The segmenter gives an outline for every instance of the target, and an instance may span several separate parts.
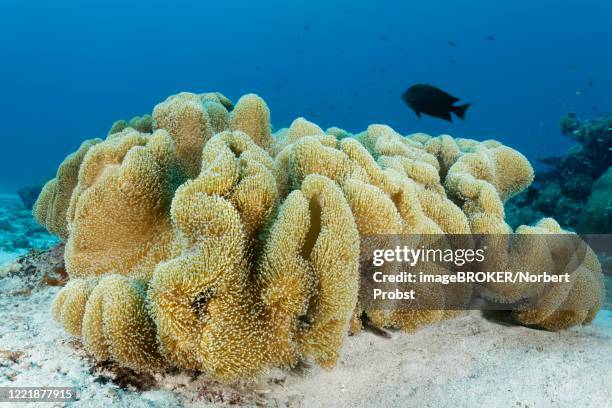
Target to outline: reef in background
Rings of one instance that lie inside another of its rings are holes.
[[[612,173],[609,168],[612,161],[612,117],[604,117],[589,121],[580,121],[574,113],[569,113],[560,120],[561,132],[577,143],[562,155],[542,158],[538,160],[550,167],[546,170],[536,171],[534,184],[526,190],[506,203],[506,221],[513,227],[523,224],[532,224],[542,217],[552,217],[559,222],[561,226],[585,234],[612,233]]]

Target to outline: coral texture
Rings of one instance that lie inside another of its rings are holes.
[[[379,327],[394,327],[409,331],[453,317],[457,312],[443,310],[451,302],[466,302],[479,291],[500,302],[521,297],[543,302],[543,314],[518,313],[517,321],[554,329],[589,321],[601,303],[597,259],[588,257],[570,297],[524,288],[517,294],[506,293],[505,287],[473,288],[468,285],[461,293],[426,287],[425,310],[404,310],[391,304],[386,310],[372,309],[359,298],[359,267],[367,237],[385,234],[456,234],[513,232],[504,220],[504,201],[530,184],[534,173],[523,155],[499,143],[421,134],[403,137],[386,125],[372,125],[356,136],[336,127],[324,130],[303,118],[271,135],[270,113],[264,101],[256,95],[244,95],[235,106],[220,93],[197,94],[183,93],[172,96],[154,108],[152,128],[146,133],[137,120],[131,126],[117,125],[104,141],[90,143],[68,158],[40,196],[35,211],[41,223],[66,240],[65,261],[72,282],[58,294],[52,313],[70,334],[82,337],[86,348],[99,360],[111,359],[142,372],[170,366],[204,371],[223,381],[256,377],[272,367],[291,367],[307,359],[329,369],[336,364],[346,333],[360,331],[362,318]],[[550,220],[534,228],[563,232]]]
[[[66,240],[68,235],[67,216],[68,207],[71,199],[73,190],[77,183],[78,175],[81,163],[89,149],[101,141],[101,139],[93,139],[83,142],[77,151],[67,156],[58,169],[56,177],[46,183],[33,207],[33,214],[38,223],[46,228],[50,233],[59,236],[62,240]]]
[[[128,127],[125,131],[111,135],[104,141],[91,148],[81,165],[77,184],[74,190],[67,215],[67,220],[70,233],[66,243],[66,269],[71,276],[98,276],[109,273],[117,273],[143,278],[149,278],[156,264],[167,258],[173,236],[169,216],[170,206],[174,191],[182,180],[180,176],[173,143],[167,132],[161,129],[150,135],[142,134]]]

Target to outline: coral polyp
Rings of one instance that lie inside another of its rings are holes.
[[[302,118],[272,134],[268,106],[258,95],[244,95],[235,105],[220,93],[180,93],[157,105],[151,115],[115,124],[105,140],[86,141],[76,153],[68,157],[40,195],[33,210],[39,222],[66,242],[65,261],[71,283],[56,296],[52,315],[71,334],[82,338],[86,349],[98,360],[111,360],[136,370],[149,371],[168,366],[204,371],[223,381],[257,377],[273,367],[291,367],[306,359],[328,369],[336,365],[346,335],[360,330],[362,315],[378,327],[394,327],[409,331],[456,316],[457,312],[443,310],[449,294],[438,290],[427,291],[431,310],[374,310],[359,298],[359,256],[366,237],[378,234],[512,234],[504,219],[504,201],[526,188],[533,180],[533,168],[522,154],[499,143],[420,134],[404,137],[386,125],[372,125],[355,136],[337,127],[326,131]],[[591,321],[603,300],[601,269],[594,255],[583,258],[570,293],[522,288],[516,294],[503,285],[468,286],[460,295],[469,298],[475,293],[495,301],[532,300],[542,306],[537,312],[525,310],[514,315],[518,322],[555,330]],[[544,220],[535,227],[520,227],[515,233],[564,233],[553,220]],[[564,249],[550,248],[549,262]]]

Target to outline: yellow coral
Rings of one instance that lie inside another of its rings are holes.
[[[367,139],[371,149],[389,154],[379,156],[378,164],[363,146],[353,139],[344,139],[339,142],[323,136],[303,136],[285,147],[277,157],[277,164],[287,168],[282,173],[292,180],[294,185],[310,174],[322,174],[339,183],[350,206],[361,236],[373,234],[424,233],[441,233],[445,231],[459,233],[469,233],[468,221],[461,210],[444,196],[440,185],[434,157],[418,150],[418,146],[404,143],[401,137],[385,126],[372,126],[361,136],[362,140]],[[438,310],[414,312],[397,311],[365,310],[375,324],[382,326],[397,326],[406,329],[413,329],[423,324],[439,321],[445,314]],[[425,204],[432,202],[427,208],[435,221],[424,212],[419,199],[419,194]],[[441,307],[445,304],[441,301],[431,303],[432,307]]]
[[[219,133],[230,128],[231,125],[230,120],[230,114],[224,105],[218,102],[212,101],[205,101],[204,106],[210,118],[213,134]]]
[[[187,183],[182,188],[196,190],[208,194],[215,194],[229,198],[241,215],[241,219],[244,224],[245,232],[248,239],[267,222],[275,207],[277,198],[277,194],[273,170],[273,162],[266,152],[244,133],[240,131],[227,131],[217,135],[207,144],[202,153],[202,171],[199,177],[191,183]],[[185,217],[189,218],[191,214],[186,212]]]
[[[317,294],[309,301],[309,309],[305,316],[306,326],[302,328],[298,334],[298,342],[304,355],[314,359],[323,367],[333,367],[339,356],[339,350],[347,331],[349,322],[357,301],[359,244],[358,232],[349,207],[343,197],[341,190],[330,180],[318,175],[311,175],[305,179],[301,189],[305,199],[309,201],[310,223],[301,252],[302,257],[310,261],[316,282]]]
[[[108,135],[109,135],[123,131],[125,128],[129,127],[129,125],[127,121],[123,119],[114,122],[111,127],[108,133]]]
[[[154,273],[149,292],[154,319],[157,325],[162,353],[166,359],[182,367],[204,370],[226,380],[257,375],[271,365],[293,365],[299,355],[317,360],[321,365],[328,366],[334,364],[356,301],[358,238],[349,208],[337,186],[321,176],[312,176],[306,179],[299,195],[292,195],[287,201],[274,225],[260,265],[255,294],[249,283],[248,263],[246,258],[247,238],[242,227],[244,217],[228,199],[206,193],[208,172],[205,168],[200,178],[186,184],[178,190],[173,205],[173,219],[183,238],[184,254],[159,266]],[[308,325],[298,328],[298,319],[302,314]],[[312,282],[316,282],[317,291],[311,296]],[[257,196],[256,190],[249,190],[250,196]],[[335,240],[339,234],[348,239]]]
[[[252,235],[264,224],[276,206],[275,182],[270,169],[273,164],[265,152],[244,133],[236,131],[218,134],[208,142],[203,152],[202,171],[199,177],[186,183],[177,191],[172,204],[172,218],[182,248],[181,255],[158,266],[152,278],[149,293],[152,311],[157,328],[162,353],[167,360],[181,367],[210,371],[220,378],[231,379],[256,375],[268,365],[265,323],[257,323],[262,311],[249,291],[247,252]]]
[[[121,132],[127,128],[130,127],[139,132],[144,133],[152,133],[153,129],[153,118],[148,114],[144,114],[142,117],[135,116],[128,122],[124,120],[119,120],[113,123],[108,133],[110,135]]]
[[[206,141],[214,135],[210,117],[202,102],[202,96],[190,93],[184,92],[170,97],[154,107],[153,116],[157,129],[165,129],[171,136],[174,142],[180,170],[189,178],[193,178],[199,174],[201,152]]]
[[[244,240],[239,215],[227,200],[196,191],[188,185],[178,190],[173,212],[177,227],[184,237],[185,255],[171,260],[157,267],[150,284],[149,295],[153,315],[158,331],[162,353],[167,360],[182,367],[203,369],[199,344],[205,331],[217,330],[225,318],[236,325],[236,330],[240,330],[240,322],[231,314],[226,314],[228,305],[240,306],[243,302],[240,291],[247,276],[243,250]],[[227,344],[233,352],[237,344]],[[185,212],[191,212],[193,216],[186,219]]]
[[[254,142],[263,148],[267,148],[271,144],[270,112],[265,102],[258,96],[254,94],[249,94],[241,97],[232,111],[231,124],[231,129],[241,131],[249,135]]]
[[[215,102],[220,104],[228,111],[232,111],[234,107],[232,101],[220,92],[212,92],[208,93],[200,94],[200,98],[205,105],[208,102]]]
[[[150,136],[128,129],[112,138],[98,144],[92,148],[82,164],[78,184],[72,197],[69,213],[70,232],[65,251],[66,268],[71,277],[86,276],[96,276],[108,273],[116,273],[144,278],[150,277],[155,266],[169,256],[173,237],[170,221],[170,206],[174,191],[180,181],[178,177],[173,143],[166,131],[160,130]]]
[[[489,148],[484,145],[475,147],[473,152],[462,155],[449,169],[445,182],[447,190],[451,196],[458,200],[470,221],[471,228],[473,233],[509,233],[511,229],[504,223],[504,212],[503,203],[510,197],[526,188],[533,180],[533,169],[524,156],[512,149],[502,146]]]
[[[138,116],[134,117],[129,121],[128,126],[142,133],[152,133],[153,129],[153,118],[148,114],[139,117]]]
[[[353,135],[349,132],[341,128],[335,127],[331,127],[327,129],[325,133],[333,136],[340,140],[341,139],[352,137]]]
[[[157,350],[156,331],[146,309],[144,283],[118,275],[109,275],[99,279],[75,279],[59,293],[54,302],[52,310],[53,316],[71,334],[83,337],[85,348],[99,360],[113,360],[124,366],[141,371],[158,369],[164,364]]]
[[[182,255],[165,263],[157,268],[150,285],[149,296],[163,354],[167,360],[182,367],[212,372],[216,377],[228,380],[259,375],[267,366],[270,359],[268,347],[273,339],[249,283],[248,265],[246,259],[246,241],[239,213],[227,199],[205,193],[193,182],[178,190],[173,209],[173,215],[177,226],[184,238]]]
[[[427,244],[427,237],[444,241],[443,234],[511,233],[504,221],[503,202],[529,184],[534,173],[523,155],[497,142],[415,134],[405,138],[386,125],[372,125],[354,136],[338,128],[323,129],[301,117],[271,136],[270,113],[264,101],[254,94],[243,96],[236,105],[219,93],[181,93],[154,107],[155,133],[149,134],[146,117],[117,124],[104,142],[96,141],[70,157],[42,192],[35,209],[38,221],[67,239],[65,260],[72,282],[58,294],[51,312],[69,333],[82,337],[87,350],[100,360],[110,359],[136,370],[152,370],[168,365],[208,372],[224,381],[256,377],[272,367],[292,367],[301,360],[313,360],[325,368],[335,365],[347,330],[358,331],[363,313],[376,325],[411,331],[457,314],[444,308],[470,301],[473,287],[419,285],[420,310],[404,309],[401,302],[388,302],[384,308],[373,309],[360,294],[358,268],[366,259],[370,246],[390,245],[384,238],[421,233],[413,244]],[[478,285],[478,293],[492,301],[505,303],[528,299],[539,307],[515,312],[518,322],[554,329],[590,321],[601,304],[601,268],[590,249],[579,262],[569,256],[577,247],[542,238],[542,246],[521,245],[521,235],[562,233],[554,221],[544,220],[535,227],[518,229],[510,252],[504,240],[494,243],[496,267],[541,269],[550,266],[575,270],[572,287],[566,290],[535,285]],[[425,266],[432,274],[453,273],[434,264]],[[542,257],[533,251],[546,248]]]
[[[272,156],[277,156],[284,148],[302,138],[308,136],[321,136],[326,134],[319,126],[301,117],[294,120],[288,129],[282,129],[277,132],[275,136],[274,142],[270,149]]]
[[[95,286],[97,280],[87,280],[77,279],[69,282],[67,286],[63,289],[54,300],[52,307],[52,317],[61,324],[67,332],[75,336],[81,336],[83,318],[88,298]]]
[[[91,147],[101,142],[101,139],[92,139],[82,143],[78,151],[67,156],[58,169],[56,177],[48,182],[43,188],[33,208],[33,214],[38,223],[43,226],[51,233],[58,236],[63,240],[66,240],[68,236],[67,217],[68,208],[73,190],[77,183],[79,169],[86,154]]]
[[[365,133],[355,136],[372,155],[376,160],[381,156],[399,156],[429,164],[438,170],[439,164],[435,157],[425,151],[419,143],[403,137],[388,126],[384,125],[370,125]]]
[[[110,358],[124,366],[141,371],[157,369],[164,365],[158,351],[155,327],[147,311],[145,301],[146,288],[144,283],[118,275],[107,275],[101,279],[89,297],[83,318],[82,331],[83,340],[86,348],[98,359]]]
[[[448,135],[443,135],[429,139],[425,141],[425,148],[427,152],[435,156],[438,160],[440,167],[440,173],[441,177],[445,177],[449,169],[461,155],[461,150],[453,138]],[[419,140],[423,140],[421,137]]]
[[[511,303],[528,300],[529,305],[512,313],[521,324],[536,325],[549,330],[557,330],[592,321],[603,302],[604,294],[603,274],[595,253],[576,235],[565,231],[552,219],[543,219],[533,227],[523,226],[518,228],[515,235],[489,238],[488,242],[495,241],[498,246],[495,252],[495,257],[488,262],[486,268],[493,270],[501,270],[514,272],[525,271],[555,275],[569,274],[569,283],[485,283],[478,286],[478,291],[482,296],[499,303]]]

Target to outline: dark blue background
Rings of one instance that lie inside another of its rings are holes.
[[[371,123],[387,123],[403,134],[421,131],[435,135],[442,133],[479,139],[496,138],[526,154],[530,159],[564,150],[570,143],[558,133],[558,118],[572,108],[587,117],[610,110],[612,59],[611,0],[565,0],[363,1],[359,0],[257,1],[94,1],[2,0],[0,7],[0,104],[2,155],[0,162],[0,186],[9,187],[52,176],[61,160],[86,138],[103,137],[114,120],[148,112],[169,95],[183,90],[197,92],[219,90],[235,101],[242,94],[255,91],[269,103],[275,127],[287,126],[296,116],[304,116],[325,128],[334,125],[358,132]],[[432,118],[419,119],[398,99],[405,88],[415,82],[429,82],[473,103],[465,122],[450,124]]]

